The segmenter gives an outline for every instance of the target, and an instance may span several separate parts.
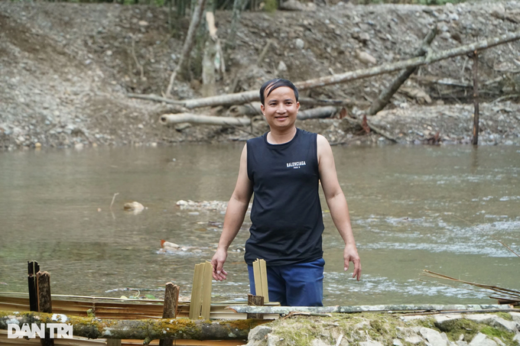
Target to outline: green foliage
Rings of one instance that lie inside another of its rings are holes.
[[[269,12],[271,13],[276,11],[278,8],[278,1],[276,0],[264,0],[264,11]]]

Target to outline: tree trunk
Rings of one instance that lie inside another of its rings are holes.
[[[170,78],[169,84],[166,91],[167,96],[171,95],[173,84],[177,74],[183,66],[186,60],[187,61],[195,40],[195,33],[200,23],[202,17],[203,9],[205,5],[206,0],[198,0],[197,4],[194,10],[186,38],[184,43],[182,52],[180,60],[172,74]]]
[[[328,106],[326,107],[320,107],[306,110],[298,112],[297,119],[302,120],[316,118],[326,118],[330,117],[336,113],[337,112],[337,108],[333,106]]]
[[[425,57],[418,57],[366,69],[357,70],[344,73],[295,83],[296,87],[300,90],[304,90],[361,79],[408,68],[424,65],[473,52],[475,50],[482,50],[520,39],[520,31],[517,31],[467,45],[461,46],[455,48],[429,54]],[[237,105],[257,101],[260,99],[258,90],[239,93],[204,98],[187,100],[183,101],[183,105],[188,109],[203,107],[208,107],[222,105]]]
[[[170,339],[223,340],[240,340],[247,339],[249,331],[253,328],[268,321],[251,319],[247,320],[212,321],[206,320],[170,319],[118,320],[108,320],[53,314],[30,312],[16,312],[0,311],[0,329],[8,329],[7,325],[17,322],[19,326],[25,323],[31,324],[52,323],[66,323],[73,326],[73,335],[94,339],[100,338],[115,339],[135,339],[144,340],[146,344],[155,339]]]
[[[179,114],[163,114],[160,118],[160,123],[164,125],[174,124],[181,123],[190,123],[200,125],[215,125],[226,126],[224,125],[233,126],[246,126],[251,124],[251,120],[247,118],[222,117],[185,113]]]
[[[399,88],[417,69],[417,67],[410,67],[400,72],[398,76],[393,81],[379,96],[377,100],[373,103],[367,113],[367,115],[374,115],[381,110],[387,105],[391,98]],[[428,34],[423,42],[419,48],[414,52],[414,56],[424,56],[428,52],[428,48],[433,40],[437,34],[439,28],[434,27]]]

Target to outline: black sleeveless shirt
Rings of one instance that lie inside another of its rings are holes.
[[[250,265],[255,259],[264,259],[269,266],[275,266],[314,261],[322,257],[322,234],[324,229],[319,194],[319,176],[317,154],[317,134],[298,129],[292,141],[283,144],[275,145],[267,143],[267,134],[247,141],[247,174],[253,185],[254,198],[251,214],[252,225],[250,229],[250,237],[246,243],[245,262]]]

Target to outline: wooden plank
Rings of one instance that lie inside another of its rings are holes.
[[[203,273],[202,285],[201,302],[202,307],[201,310],[201,315],[204,319],[209,320],[210,318],[211,301],[212,279],[212,267],[211,263],[207,262],[203,264]]]
[[[260,270],[259,265],[259,261],[257,260],[253,262],[254,279],[255,283],[255,292],[257,296],[264,296],[263,292],[263,288],[261,282]]]
[[[120,339],[107,339],[106,341],[106,345],[109,346],[121,346],[122,344]]]
[[[268,286],[267,275],[266,264],[265,260],[261,259],[259,261],[260,273],[261,275],[262,291],[264,294],[264,302],[269,302],[269,295]]]
[[[196,264],[195,267],[193,279],[193,285],[191,295],[191,300],[189,316],[190,319],[198,319],[200,315],[201,309],[201,294],[202,282],[203,268],[204,270],[203,264]]]

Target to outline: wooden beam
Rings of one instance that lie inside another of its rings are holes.
[[[35,261],[29,261],[28,264],[28,287],[29,297],[30,311],[39,311],[38,300],[37,290],[36,275],[40,269],[39,264]]]
[[[37,286],[38,298],[39,308],[39,312],[48,313],[52,313],[52,302],[51,298],[50,277],[49,273],[44,271],[45,272],[39,272],[36,274]],[[40,340],[42,346],[54,346],[54,340],[50,338],[50,334],[49,330],[45,330],[45,337]]]

